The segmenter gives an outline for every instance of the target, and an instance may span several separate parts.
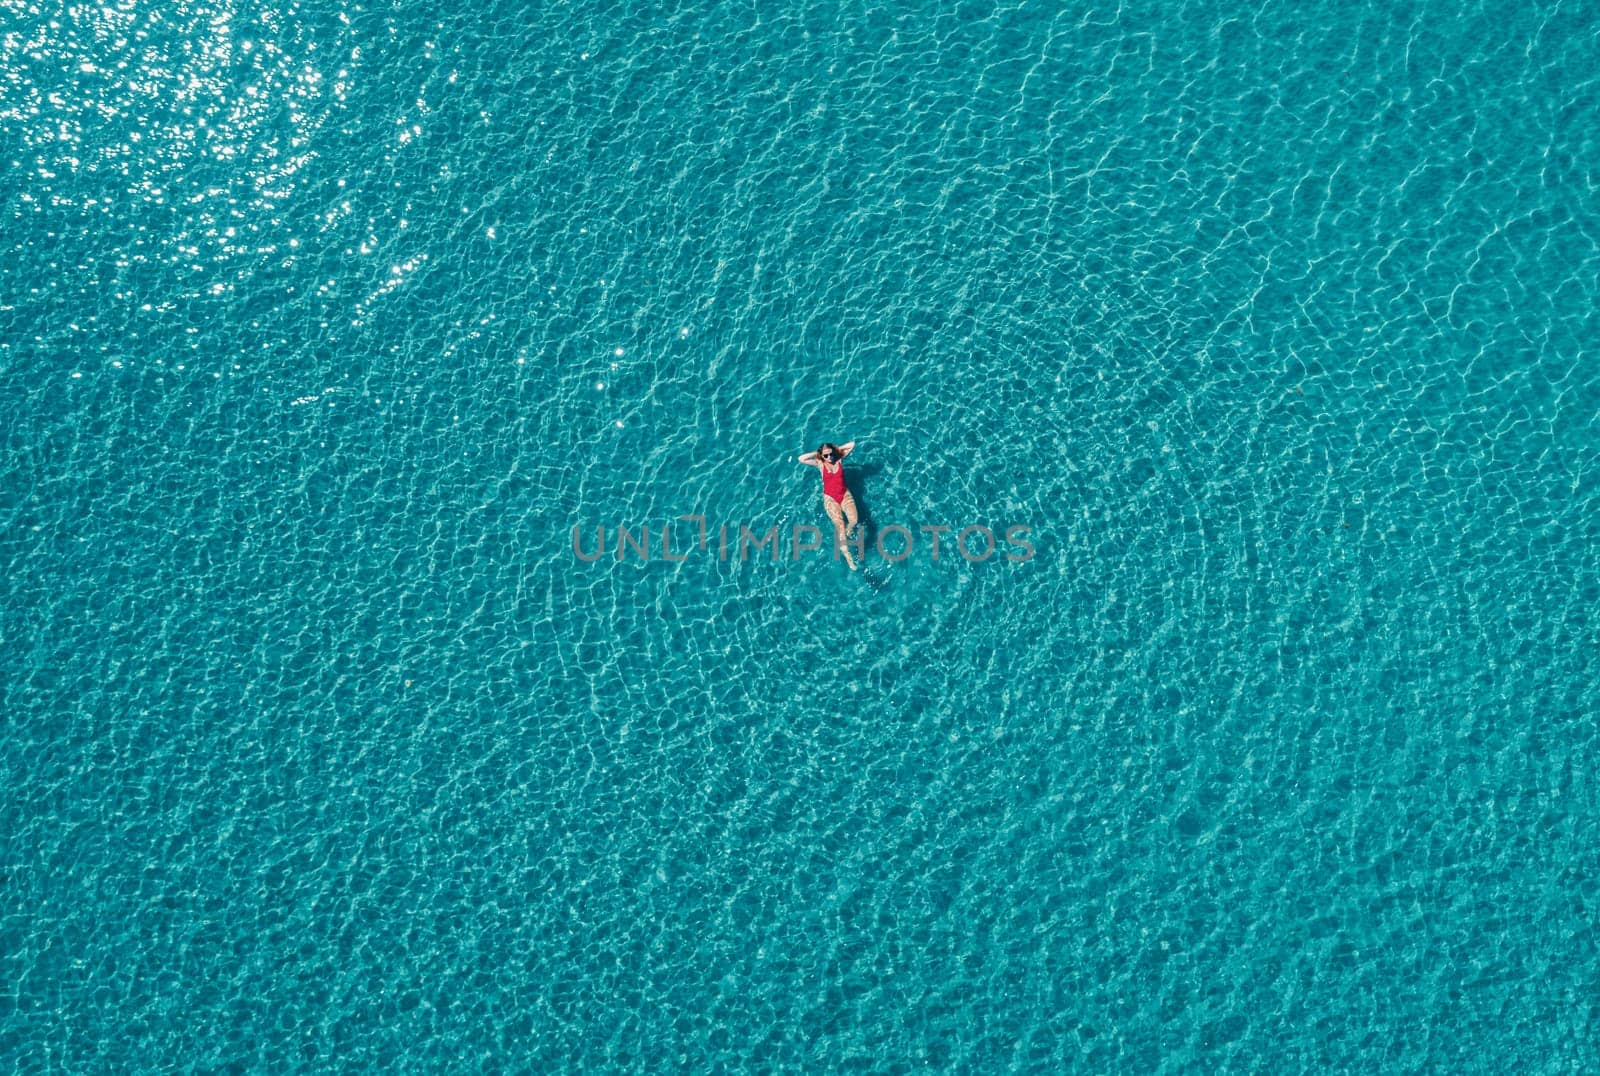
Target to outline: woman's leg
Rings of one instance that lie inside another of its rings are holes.
[[[853,530],[859,522],[859,517],[856,503],[851,493],[847,491],[841,505],[847,526],[846,531]]]
[[[824,495],[823,500],[826,511],[835,528],[836,540],[842,543],[845,530],[845,523],[843,511],[840,505],[830,497]]]
[[[834,525],[836,549],[841,552],[853,571],[856,566],[849,550],[846,535],[846,526],[843,507],[825,494],[823,498],[826,511]]]

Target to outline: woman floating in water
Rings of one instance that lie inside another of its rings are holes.
[[[842,465],[842,459],[851,452],[856,444],[852,441],[840,446],[825,442],[818,450],[797,457],[798,462],[817,467],[822,473],[825,508],[835,527],[837,548],[844,556],[852,571],[857,567],[850,553],[847,543],[848,532],[859,524],[856,502],[846,486]]]

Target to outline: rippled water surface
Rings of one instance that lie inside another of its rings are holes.
[[[1596,605],[1600,598],[1600,23],[1591,4],[676,4],[338,4],[200,0],[89,5],[0,0],[0,1015],[0,1061],[22,1072],[247,1068],[1175,1071],[1216,1068],[1572,1072],[1600,1069],[1600,791]],[[848,477],[867,518],[863,571],[788,546],[794,525],[828,526],[804,449],[855,439]],[[1025,527],[1030,557],[951,555],[957,531]],[[779,528],[783,556],[739,556],[738,528]],[[612,554],[617,528],[651,529],[650,560]]]

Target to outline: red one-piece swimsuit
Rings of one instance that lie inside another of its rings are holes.
[[[824,463],[823,472],[824,494],[841,505],[847,493],[841,462],[833,472],[829,472]]]

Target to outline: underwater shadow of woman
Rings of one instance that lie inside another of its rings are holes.
[[[860,528],[860,535],[863,545],[863,554],[873,547],[878,530],[872,507],[873,502],[870,493],[872,486],[871,480],[885,469],[882,463],[869,463],[856,467],[848,467],[846,473],[850,486],[855,494]]]

